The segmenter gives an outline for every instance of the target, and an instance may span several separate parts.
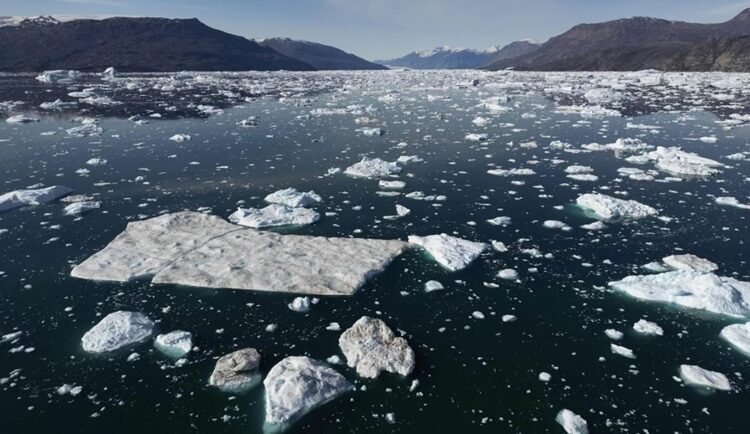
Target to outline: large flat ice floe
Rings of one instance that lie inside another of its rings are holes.
[[[719,173],[723,164],[714,160],[699,156],[696,154],[683,151],[678,147],[663,147],[659,146],[656,150],[642,155],[647,159],[655,162],[657,168],[669,174],[693,176],[707,176]]]
[[[282,205],[293,208],[306,207],[322,201],[321,197],[313,191],[304,192],[300,192],[293,188],[282,189],[266,196],[264,200],[269,203]]]
[[[340,374],[322,362],[303,356],[294,356],[283,359],[270,370],[264,381],[265,391],[266,424],[272,426],[287,425],[292,423],[311,410],[332,400],[347,391],[352,390],[353,386]]]
[[[361,161],[345,169],[344,173],[350,176],[368,178],[381,178],[390,176],[399,173],[402,169],[397,162],[388,162],[378,158],[370,158],[364,157]]]
[[[6,211],[25,206],[34,206],[50,202],[69,194],[73,191],[71,188],[59,185],[45,188],[35,189],[17,190],[0,195],[0,211]]]
[[[625,200],[598,193],[588,193],[579,196],[576,201],[579,206],[592,211],[601,219],[610,220],[623,219],[623,220],[644,218],[658,214],[658,211],[652,207],[633,200]]]
[[[450,271],[457,271],[466,267],[482,253],[488,246],[487,244],[465,240],[445,234],[422,236],[409,235],[408,241],[425,249],[437,262]]]
[[[87,332],[81,338],[83,349],[88,352],[98,353],[109,352],[137,343],[141,342],[151,337],[154,327],[154,323],[148,317],[139,312],[117,311],[107,315],[100,322]]]
[[[127,228],[107,246],[74,268],[70,274],[74,277],[92,280],[123,282],[151,277],[154,283],[165,283],[200,287],[225,288],[323,295],[350,295],[357,291],[370,277],[383,269],[409,246],[406,242],[395,240],[385,240],[284,235],[245,228],[231,224],[217,217],[194,212],[178,212],[128,224]]]
[[[727,277],[721,277],[709,272],[687,271],[671,271],[658,274],[629,276],[621,280],[608,283],[611,287],[639,299],[668,303],[734,317],[746,317],[750,312],[750,283]]]

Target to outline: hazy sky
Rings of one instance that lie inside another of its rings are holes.
[[[543,41],[568,29],[575,24],[642,15],[670,19],[699,22],[717,22],[726,20],[750,5],[750,1],[722,0],[446,0],[126,0],[0,0],[0,15],[93,14],[160,16],[175,18],[197,17],[214,28],[249,37],[285,36],[330,44],[369,59],[396,57],[412,51],[442,45],[482,48],[527,38]]]

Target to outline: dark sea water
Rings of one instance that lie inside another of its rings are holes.
[[[565,407],[584,417],[593,433],[750,433],[750,360],[718,337],[723,326],[744,321],[635,299],[609,289],[606,283],[644,272],[639,266],[675,253],[692,253],[720,265],[717,274],[749,281],[750,211],[714,204],[715,196],[733,196],[750,203],[750,162],[726,159],[726,155],[750,151],[750,128],[739,122],[727,129],[728,114],[746,112],[745,86],[719,89],[709,85],[725,76],[686,76],[687,84],[647,88],[628,75],[485,75],[477,72],[389,73],[260,74],[233,95],[220,93],[238,80],[234,75],[165,93],[140,76],[128,76],[132,89],[103,83],[90,76],[80,83],[50,85],[35,82],[32,77],[0,76],[0,101],[26,102],[0,113],[0,118],[23,112],[40,117],[40,122],[16,125],[0,121],[0,193],[38,185],[64,185],[102,202],[102,207],[77,218],[64,215],[59,202],[0,213],[0,238],[0,334],[24,331],[19,341],[0,343],[0,433],[261,433],[264,427],[263,386],[237,396],[223,393],[207,385],[217,357],[243,347],[259,349],[263,374],[284,357],[303,354],[321,360],[340,353],[337,333],[325,329],[334,320],[345,329],[363,315],[378,317],[403,334],[416,353],[416,369],[407,379],[385,373],[375,380],[361,379],[346,365],[333,365],[358,388],[308,414],[287,430],[291,433],[563,433],[554,416]],[[130,221],[183,210],[202,210],[225,218],[239,206],[263,206],[263,196],[286,187],[315,191],[325,200],[314,208],[325,215],[314,225],[277,229],[283,233],[406,240],[407,236],[446,233],[474,241],[502,240],[511,250],[504,253],[489,250],[462,272],[447,272],[420,250],[408,251],[351,297],[323,298],[308,314],[289,311],[292,294],[193,288],[137,282],[122,284],[78,280],[68,276],[72,267],[107,245]],[[197,348],[180,368],[147,343],[108,355],[89,355],[81,349],[80,337],[106,314],[118,310],[140,311],[157,321],[159,331],[190,330]],[[720,175],[666,182],[667,174],[655,171],[655,181],[634,181],[617,173],[622,166],[654,170],[652,164],[634,166],[609,151],[573,153],[547,146],[558,139],[577,149],[591,142],[608,143],[628,136],[654,146],[676,146],[726,164]],[[578,226],[595,221],[574,205],[578,194],[627,192],[627,197],[658,208],[670,221],[653,218],[627,223],[608,223],[605,230],[591,233]],[[329,168],[345,168],[366,156],[392,161],[402,155],[417,155],[425,161],[407,165],[399,178],[407,183],[400,197],[379,196],[378,181],[326,174]],[[558,104],[581,104],[582,89],[613,81],[628,82],[622,102],[604,105],[625,115],[587,118],[557,112]],[[36,105],[91,86],[124,104],[40,113]],[[732,392],[706,392],[676,381],[680,364],[694,364],[726,374],[733,386]],[[101,136],[69,137],[65,130],[80,125],[78,115],[98,118]],[[625,332],[619,344],[634,350],[636,360],[612,354],[605,328]],[[599,180],[587,183],[566,178],[565,167],[575,164],[590,166]],[[665,329],[662,337],[638,335],[631,325],[644,317]],[[535,176],[496,177],[485,173],[493,168],[533,168]],[[493,96],[509,96],[508,111],[494,113],[479,103]],[[412,190],[447,197],[443,202],[416,201],[402,196]],[[224,112],[206,116],[194,111],[197,103],[221,106]],[[497,279],[497,271],[514,267],[521,274],[518,282]],[[411,209],[410,216],[390,222],[396,202]],[[541,226],[545,220],[560,220],[574,228],[568,232]],[[64,383],[83,387],[77,397],[56,393]],[[428,279],[442,282],[446,290],[426,293],[422,287]],[[384,128],[386,135],[369,137],[356,130],[364,126]],[[314,109],[352,107],[344,114],[312,115]],[[258,115],[258,127],[241,129],[236,122]],[[509,215],[510,226],[492,226],[485,220]],[[487,142],[466,141],[467,133],[488,133]],[[535,258],[521,251],[531,247],[553,256]],[[574,88],[571,95],[547,89],[565,84]],[[180,144],[168,139],[179,132],[193,138]],[[126,118],[137,113],[149,121],[141,126]],[[87,159],[106,158],[104,166],[86,166]],[[729,102],[709,98],[718,93],[735,95]],[[477,115],[489,119],[486,127],[471,124]],[[481,79],[477,87],[462,84],[476,75]],[[142,356],[136,362],[125,361],[133,350]],[[354,123],[361,115],[372,119],[366,126]],[[537,379],[540,372],[552,374],[549,383]],[[505,314],[516,315],[516,322],[502,322]],[[395,413],[396,424],[386,422],[386,413]],[[629,123],[653,126],[647,129],[628,128]],[[714,143],[697,139],[714,135]],[[520,146],[535,140],[537,147]]]

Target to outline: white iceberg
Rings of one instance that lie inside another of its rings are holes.
[[[662,336],[664,332],[663,331],[662,327],[653,322],[642,319],[633,324],[633,329],[640,334],[658,336]]]
[[[148,317],[143,314],[138,312],[122,311],[116,311],[106,316],[97,324],[91,329],[84,334],[81,340],[83,349],[88,352],[98,353],[114,351],[123,347],[141,342],[151,337],[154,328],[154,324]]]
[[[402,170],[398,163],[385,161],[379,158],[370,158],[364,157],[361,161],[345,169],[344,173],[350,176],[368,178],[381,178],[396,174]]]
[[[395,336],[393,332],[382,320],[363,316],[341,335],[339,339],[339,346],[346,357],[348,366],[355,368],[359,375],[366,378],[377,378],[382,370],[405,376],[409,375],[413,370],[415,365],[415,354],[404,338]]]
[[[272,204],[262,208],[239,208],[227,218],[232,222],[244,226],[255,228],[261,228],[277,226],[306,225],[314,223],[319,220],[320,214],[313,210],[305,208],[294,208],[283,205]]]
[[[732,390],[732,387],[727,377],[723,374],[718,372],[707,370],[695,365],[688,365],[684,364],[680,366],[680,376],[685,383],[690,385],[726,391]]]
[[[586,420],[582,418],[582,417],[567,409],[563,409],[556,415],[556,422],[561,425],[567,434],[588,434],[588,429]]]
[[[750,322],[742,324],[733,324],[725,327],[720,331],[720,336],[741,352],[750,357]]]
[[[169,357],[178,359],[189,353],[193,349],[192,334],[186,331],[177,330],[164,334],[157,335],[154,341],[154,347]]]
[[[658,211],[651,207],[633,200],[624,200],[598,193],[589,193],[578,196],[576,203],[581,207],[593,211],[599,218],[607,220],[622,219],[638,219],[656,215]]]
[[[101,207],[101,202],[95,201],[82,201],[80,202],[75,202],[68,205],[64,208],[64,213],[67,215],[79,215],[87,212]]]
[[[305,192],[300,192],[293,188],[282,189],[266,196],[264,199],[267,203],[283,205],[291,208],[306,207],[322,201],[322,198],[313,191]]]
[[[744,317],[750,314],[750,282],[741,281],[728,277],[721,277],[711,273],[705,273],[693,271],[672,271],[658,274],[629,276],[619,281],[608,283],[611,287],[639,299],[676,304],[688,308],[704,310],[718,314],[734,317]]]
[[[263,382],[265,387],[265,396],[266,424],[272,426],[285,426],[292,423],[311,410],[332,400],[345,392],[353,389],[352,385],[340,374],[322,362],[303,356],[292,356],[282,360],[271,369]]]
[[[447,269],[451,271],[457,271],[466,267],[482,253],[488,246],[484,243],[474,242],[458,238],[445,234],[422,236],[409,235],[408,242],[422,247],[440,264]]]
[[[670,147],[668,148],[659,146],[656,150],[644,154],[644,157],[655,162],[656,167],[669,174],[695,176],[707,176],[716,174],[720,172],[719,168],[723,167],[723,164],[714,160],[699,156],[696,154],[683,151],[678,147]]]
[[[51,187],[36,189],[18,190],[0,195],[0,211],[6,211],[25,206],[34,206],[50,202],[69,194],[74,190],[64,186],[53,186]]]
[[[678,255],[671,255],[663,258],[662,261],[668,266],[675,270],[705,272],[709,272],[718,270],[718,265],[710,261],[691,254],[682,254]]]

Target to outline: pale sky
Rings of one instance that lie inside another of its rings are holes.
[[[719,22],[729,19],[745,8],[750,7],[750,1],[720,0],[474,0],[154,0],[0,0],[0,15],[95,14],[137,16],[159,16],[173,18],[198,18],[210,26],[232,33],[248,37],[288,36],[332,45],[371,60],[402,56],[409,52],[444,45],[481,49],[527,38],[543,41],[579,23],[601,21],[634,16],[646,16],[696,22]]]

